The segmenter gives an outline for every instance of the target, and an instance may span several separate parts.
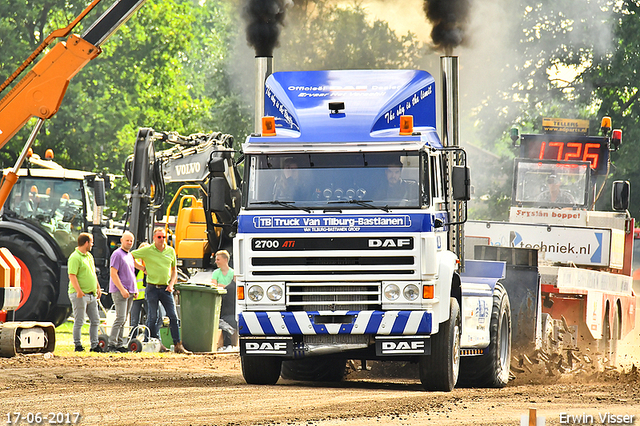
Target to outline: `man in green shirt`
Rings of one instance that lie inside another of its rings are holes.
[[[138,249],[131,252],[134,258],[144,261],[144,271],[147,275],[146,295],[148,304],[148,311],[147,326],[150,331],[151,337],[159,339],[159,328],[157,322],[158,304],[162,303],[170,322],[170,330],[174,344],[174,351],[178,353],[189,354],[181,342],[175,303],[173,296],[173,291],[177,278],[177,261],[174,249],[166,244],[166,234],[164,228],[155,228],[153,234],[153,244]],[[164,351],[167,349],[162,347]]]
[[[94,259],[90,251],[93,245],[93,236],[88,233],[82,233],[78,236],[77,247],[68,260],[69,292],[69,297],[72,303],[74,320],[73,337],[76,352],[84,351],[81,341],[81,329],[84,323],[86,313],[90,321],[89,335],[90,335],[91,352],[102,352],[98,342],[98,330],[100,321],[97,301],[101,296],[101,290],[96,276]]]

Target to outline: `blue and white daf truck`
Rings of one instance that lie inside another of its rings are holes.
[[[347,359],[419,362],[420,380],[426,390],[452,390],[460,378],[465,384],[500,387],[506,385],[509,375],[511,319],[508,295],[498,280],[505,274],[504,262],[463,260],[460,248],[469,190],[469,172],[464,151],[456,146],[444,146],[436,130],[436,90],[434,78],[426,71],[404,70],[277,72],[267,78],[264,87],[264,113],[262,133],[249,136],[243,146],[245,159],[243,199],[234,246],[238,296],[238,326],[243,375],[248,384],[275,384],[281,375],[286,379],[332,381],[343,379]]]

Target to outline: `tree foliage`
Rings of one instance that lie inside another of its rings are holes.
[[[358,3],[344,7],[339,7],[332,3],[324,0],[297,1],[294,7],[290,10],[286,28],[283,32],[280,47],[274,54],[279,67],[289,70],[372,69],[415,68],[423,48],[412,33],[398,36],[389,26],[387,22],[378,19],[370,20],[362,6]]]
[[[591,123],[590,135],[599,134],[600,121],[603,116],[611,116],[614,127],[623,129],[624,140],[620,151],[611,153],[612,167],[606,183],[600,182],[597,188],[605,188],[598,201],[598,209],[610,209],[609,189],[612,180],[630,180],[633,188],[635,181],[640,183],[639,156],[636,142],[640,134],[638,127],[638,86],[637,71],[640,61],[637,53],[640,42],[640,20],[638,15],[639,5],[637,1],[612,2],[607,0],[587,0],[579,2],[568,0],[544,0],[536,2],[523,0],[509,4],[520,23],[514,26],[510,45],[505,46],[515,52],[505,64],[499,77],[506,83],[498,94],[487,94],[485,103],[476,117],[485,136],[485,149],[503,152],[511,142],[508,136],[509,127],[517,126],[523,133],[541,133],[541,117],[560,117],[589,119]],[[631,189],[631,215],[637,215],[640,204],[640,193]]]
[[[230,90],[225,65],[229,42],[236,34],[228,1],[214,0],[198,3],[187,0],[150,0],[102,46],[103,52],[72,79],[59,112],[46,123],[34,146],[36,153],[53,147],[58,162],[69,168],[122,174],[124,159],[132,153],[136,134],[140,126],[183,133],[222,131],[227,127],[239,132],[246,131],[223,110],[238,99]],[[0,15],[0,32],[3,41],[0,45],[1,73],[8,75],[28,56],[44,36],[56,28],[65,26],[85,6],[79,2],[58,3],[36,0],[25,7],[17,6],[14,13]],[[5,167],[14,161],[29,132],[26,127],[8,144],[1,157]],[[0,10],[10,10],[19,3],[12,0],[0,0]],[[122,196],[111,196],[110,200],[120,211],[124,206]],[[128,190],[125,182],[116,192],[120,194]],[[42,12],[33,13],[36,8]]]

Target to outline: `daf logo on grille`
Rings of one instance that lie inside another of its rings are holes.
[[[368,246],[372,248],[380,248],[378,247],[387,248],[396,248],[407,247],[411,245],[411,238],[389,238],[387,239],[368,239]]]

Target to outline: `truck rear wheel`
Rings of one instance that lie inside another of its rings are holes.
[[[511,353],[511,327],[510,304],[508,296],[502,284],[497,283],[494,290],[490,324],[490,344],[484,351],[483,355],[471,357],[462,357],[461,362],[461,372],[459,381],[462,386],[469,387],[482,387],[501,388],[508,384]]]
[[[241,362],[243,377],[248,384],[270,385],[276,384],[280,376],[282,363],[282,358],[278,357],[246,356],[241,356]]]
[[[339,382],[343,380],[346,369],[346,360],[342,359],[325,358],[317,357],[310,357],[297,360],[287,360],[282,362],[282,368],[281,375],[284,379],[304,381],[329,382]]]
[[[439,332],[431,337],[431,355],[420,356],[419,365],[420,379],[425,390],[444,391],[452,391],[457,382],[460,364],[460,353],[461,321],[460,308],[457,299],[450,297],[450,312],[449,319],[445,322],[441,324]]]
[[[15,320],[20,321],[50,321],[50,316],[55,308],[57,299],[57,291],[58,283],[55,271],[56,266],[33,241],[19,234],[0,234],[0,246],[4,246],[14,255],[21,267],[21,280],[22,294],[19,308],[15,312]],[[60,316],[57,316],[56,320],[60,321]],[[53,323],[57,326],[61,323]]]

